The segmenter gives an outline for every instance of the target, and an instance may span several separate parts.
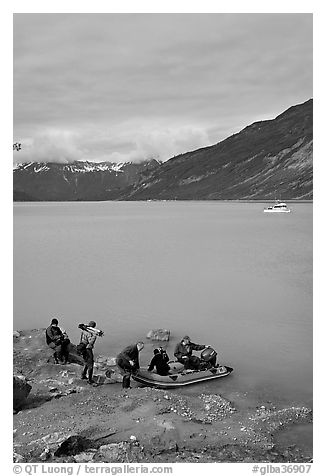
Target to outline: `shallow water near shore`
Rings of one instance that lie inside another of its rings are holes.
[[[294,445],[301,448],[303,452],[303,454],[312,455],[313,451],[313,424],[295,424],[292,425],[275,436],[274,441],[277,446],[286,447],[284,448]]]
[[[137,339],[143,339],[151,328],[163,327],[171,330],[172,338],[167,351],[172,358],[175,343],[185,334],[189,334],[194,342],[211,344],[219,353],[221,361],[236,369],[230,377],[202,385],[186,388],[187,392],[216,392],[227,394],[245,393],[249,399],[284,402],[312,406],[312,203],[291,203],[292,214],[263,214],[263,203],[219,202],[89,202],[83,203],[14,203],[14,329],[46,327],[52,317],[59,316],[60,322],[75,343],[79,338],[78,323],[94,319],[106,335],[97,342],[96,352],[114,356],[121,348]],[[140,363],[146,365],[152,354],[153,345],[147,341]]]

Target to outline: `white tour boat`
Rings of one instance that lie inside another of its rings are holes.
[[[286,203],[278,201],[277,203],[272,206],[269,207],[264,209],[264,212],[269,213],[287,213],[291,212],[291,209],[288,208]]]

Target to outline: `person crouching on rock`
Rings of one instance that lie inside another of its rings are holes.
[[[96,339],[96,335],[84,329],[81,334],[80,341],[81,344],[84,344],[84,349],[82,355],[85,363],[81,378],[86,380],[88,372],[88,384],[94,384],[93,375],[94,361],[94,357],[93,350]],[[88,327],[96,328],[96,323],[93,321],[89,321]]]
[[[155,366],[156,368],[157,374],[164,376],[168,375],[168,374],[170,370],[170,366],[168,365],[169,359],[169,358],[165,350],[161,347],[154,349],[154,356],[152,359],[148,368],[148,371],[153,371]]]
[[[192,369],[199,370],[201,367],[201,360],[199,357],[192,355],[192,351],[199,351],[209,347],[210,346],[204,345],[196,344],[190,341],[189,336],[185,336],[176,346],[174,354],[178,361],[182,363],[186,369]]]
[[[119,371],[123,375],[122,388],[130,388],[130,384],[131,374],[136,372],[139,368],[139,353],[144,347],[144,342],[137,342],[137,343],[129,346],[125,348],[122,352],[118,354],[116,361]]]
[[[50,325],[46,330],[46,342],[49,347],[54,350],[54,359],[56,364],[62,363],[65,364],[68,362],[69,354],[69,347],[70,341],[67,334],[65,330],[59,327],[58,323],[58,319],[53,318]]]

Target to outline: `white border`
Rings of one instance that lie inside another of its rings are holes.
[[[12,325],[7,325],[12,319],[12,244],[13,240],[12,227],[12,158],[11,153],[12,131],[12,12],[31,13],[37,12],[52,13],[58,12],[85,13],[105,12],[112,13],[125,12],[190,13],[314,13],[314,198],[314,354],[315,368],[314,391],[315,414],[314,425],[314,462],[311,474],[320,474],[323,466],[323,422],[323,389],[320,383],[324,381],[324,367],[322,363],[324,355],[320,351],[325,345],[326,334],[323,327],[326,316],[320,312],[323,306],[324,283],[322,278],[325,270],[323,249],[325,245],[324,227],[325,217],[321,193],[325,176],[323,166],[326,156],[322,141],[326,123],[319,124],[319,118],[324,117],[326,112],[322,90],[325,86],[322,67],[325,62],[323,49],[325,21],[323,1],[275,1],[271,2],[241,1],[224,2],[218,1],[204,1],[187,3],[179,0],[153,1],[91,1],[26,1],[4,2],[1,7],[0,21],[1,43],[1,59],[3,66],[1,74],[1,125],[2,139],[1,143],[2,173],[1,187],[2,235],[3,239],[1,249],[2,276],[1,287],[4,305],[2,307],[2,321],[5,325],[2,331],[6,334],[9,327],[8,338],[3,337],[9,345],[2,346],[3,357],[12,356],[11,339]],[[190,469],[197,472],[204,469],[206,475],[214,474],[251,474],[252,464],[229,464],[213,465],[190,464],[174,465],[174,474],[188,474]],[[6,367],[6,389],[1,396],[2,409],[9,408],[2,414],[3,428],[12,428],[12,394],[7,392],[7,382],[11,389],[12,363]],[[11,460],[12,448],[12,430],[10,436],[3,438],[1,447],[3,463],[8,461],[8,472],[4,469],[4,474],[10,474],[12,470]]]

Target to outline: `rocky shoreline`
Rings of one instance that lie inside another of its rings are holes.
[[[230,399],[217,394],[185,394],[182,389],[171,391],[140,387],[135,384],[130,390],[121,390],[121,378],[114,368],[114,359],[98,356],[95,373],[99,386],[92,387],[80,379],[81,361],[73,345],[70,364],[64,365],[54,365],[51,352],[44,343],[44,329],[14,332],[14,375],[31,387],[19,405],[15,401],[14,428],[14,462],[118,462],[123,463],[212,462],[308,462],[312,460],[312,452],[297,445],[278,444],[275,435],[292,425],[312,423],[312,412],[310,408],[276,406],[270,403],[249,406],[244,404],[245,395],[230,395]],[[111,371],[111,377],[107,378],[105,373],[108,367]]]

